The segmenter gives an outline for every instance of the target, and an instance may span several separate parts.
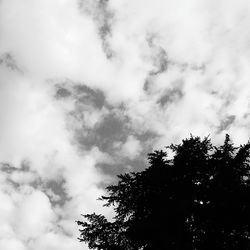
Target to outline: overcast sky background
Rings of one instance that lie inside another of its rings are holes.
[[[210,135],[214,143],[222,143],[226,132],[230,134],[236,145],[248,142],[250,131],[250,2],[246,0],[108,0],[0,0],[0,250],[79,250],[88,248],[77,241],[78,229],[75,220],[81,219],[80,213],[99,212],[111,216],[112,212],[104,209],[96,199],[103,194],[103,187],[112,182],[117,174],[132,170],[142,170],[146,165],[146,154],[153,149],[158,149],[173,142],[178,143],[191,133],[200,136]]]

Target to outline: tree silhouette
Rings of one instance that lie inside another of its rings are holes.
[[[174,155],[170,160],[165,150],[155,151],[148,155],[149,165],[144,171],[137,173],[133,172],[119,175],[118,183],[107,187],[107,196],[103,196],[99,199],[105,202],[105,206],[113,206],[115,211],[114,221],[110,222],[102,215],[92,214],[83,215],[86,221],[76,221],[81,228],[79,240],[88,243],[90,249],[107,250],[137,250],[141,249],[148,250],[177,250],[250,249],[250,174],[249,155],[250,143],[235,148],[227,134],[224,143],[220,147],[213,146],[209,138],[191,137],[182,141],[179,145],[171,145],[166,148],[172,151]]]

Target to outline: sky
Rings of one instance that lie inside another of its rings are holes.
[[[113,212],[96,199],[105,193],[104,187],[115,182],[117,174],[133,171],[142,171],[147,165],[147,153],[173,143],[179,143],[191,134],[202,137],[210,135],[213,143],[221,143],[228,132],[236,145],[247,143],[250,133],[250,1],[244,0],[112,0],[0,0],[0,250],[88,250],[87,246],[77,240],[79,233],[75,221],[81,219],[81,214],[96,212],[104,214],[111,219]]]

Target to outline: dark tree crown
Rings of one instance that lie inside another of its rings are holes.
[[[148,154],[149,166],[143,171],[137,173],[133,172],[119,175],[118,183],[107,187],[107,196],[103,196],[99,199],[105,202],[105,206],[114,206],[115,213],[114,222],[109,222],[103,215],[91,214],[83,215],[86,220],[77,222],[81,228],[79,240],[88,243],[89,249],[108,250],[137,250],[141,249],[148,250],[200,250],[223,249],[250,249],[250,179],[249,153],[250,143],[235,148],[228,135],[226,135],[224,145],[217,147],[212,145],[211,140],[207,137],[203,138],[191,136],[187,139],[183,140],[181,144],[168,146],[167,149],[174,153],[173,159],[169,159],[166,151],[161,150]]]

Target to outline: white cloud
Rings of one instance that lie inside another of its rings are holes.
[[[47,249],[48,250],[59,250],[57,249],[66,250],[72,250],[72,249],[76,250],[80,250],[89,249],[85,246],[84,248],[83,244],[76,241],[72,241],[72,239],[64,235],[62,235],[54,233],[49,233],[44,235],[43,235],[36,241],[29,245],[32,249],[41,250]]]
[[[2,183],[0,196],[1,226],[0,233],[7,241],[10,237],[18,239],[16,245],[12,244],[13,248],[28,245],[24,241],[34,240],[56,228],[57,211],[53,211],[49,199],[50,192],[48,190],[48,197],[42,192],[31,187],[32,182],[37,181],[56,180],[62,178],[66,183],[66,188],[67,194],[73,201],[74,207],[69,207],[70,210],[61,210],[61,217],[70,216],[69,221],[76,226],[75,222],[87,203],[89,213],[94,209],[97,198],[102,194],[102,190],[95,186],[103,179],[94,167],[97,160],[103,160],[106,156],[95,148],[90,152],[90,156],[86,157],[84,152],[78,152],[76,148],[71,144],[71,137],[66,128],[64,109],[52,99],[53,95],[52,89],[46,83],[10,72],[10,71],[2,69],[0,89],[0,97],[1,107],[6,107],[0,110],[1,129],[0,134],[1,139],[0,146],[1,149],[0,156],[1,161],[10,163],[16,170],[11,170],[9,174],[2,171],[1,174]],[[77,233],[67,240],[68,249],[76,244],[77,240]],[[17,185],[21,185],[18,190],[8,182],[9,179]],[[79,203],[74,198],[78,196],[86,197]],[[24,162],[28,169],[22,169]],[[54,239],[60,239],[57,237],[64,237],[62,233]],[[66,230],[72,231],[72,227]],[[61,242],[49,244],[59,244]],[[2,244],[11,244],[7,242]]]
[[[80,14],[77,8],[77,1],[71,1],[67,0],[59,1],[27,1],[24,3],[14,0],[9,1],[2,1],[1,8],[1,31],[3,39],[1,41],[1,50],[11,50],[15,55],[19,63],[32,74],[37,74],[43,77],[62,76],[65,74],[72,77],[91,77],[106,60],[101,48],[101,43],[99,42],[94,23],[91,19]],[[87,65],[87,69],[84,69],[83,65]]]
[[[105,210],[95,199],[104,193],[100,185],[110,179],[95,167],[97,163],[111,164],[115,163],[111,156],[101,151],[98,143],[105,148],[105,143],[94,140],[96,144],[89,146],[90,150],[79,148],[73,133],[78,130],[87,135],[89,130],[96,127],[115,107],[128,121],[126,125],[131,133],[142,135],[149,133],[157,135],[157,139],[151,140],[155,147],[162,147],[171,142],[178,142],[191,133],[202,136],[210,134],[215,143],[224,140],[224,133],[230,133],[236,144],[247,142],[249,135],[249,96],[250,90],[249,57],[249,22],[250,4],[247,0],[233,1],[203,1],[193,0],[189,1],[141,0],[109,0],[104,14],[101,9],[96,10],[98,1],[83,3],[88,11],[83,11],[77,8],[77,1],[65,0],[30,0],[23,2],[15,0],[2,0],[0,6],[0,162],[10,163],[10,167],[1,167],[0,178],[0,225],[0,249],[30,250],[79,249],[81,245],[76,241],[77,231],[74,222],[81,213],[96,211],[103,212],[110,216],[111,212]],[[99,109],[83,102],[76,102],[77,96],[73,95],[67,99],[55,100],[55,87],[58,82],[53,79],[71,79],[64,86],[70,90],[76,85],[84,85],[103,91],[106,99],[106,106]],[[123,155],[133,161],[143,153],[144,142],[138,137],[126,134],[124,141],[114,148],[116,156]],[[109,60],[104,50],[98,22],[104,22],[107,10],[112,17],[105,43],[113,53]],[[62,197],[45,185],[49,181],[61,181],[67,197]],[[10,53],[23,73],[11,70],[2,58],[3,53]],[[229,123],[228,117],[234,117]],[[101,18],[96,17],[96,13],[100,14]],[[62,198],[61,203],[56,203]]]
[[[11,198],[6,193],[2,192],[1,191],[0,196],[1,203],[0,212],[1,212],[0,217],[2,227],[1,229],[1,233],[5,234],[6,233],[11,235],[12,233],[12,231],[9,225],[7,224],[12,220],[12,216],[14,212],[15,208],[15,206]],[[2,187],[1,188],[2,190]]]
[[[132,160],[136,158],[140,153],[142,150],[142,148],[139,140],[138,140],[133,136],[128,136],[127,141],[122,145],[121,152],[124,156],[130,158]]]
[[[31,172],[27,172],[19,171],[21,172],[16,171],[11,174],[10,178],[13,182],[21,184],[26,184],[34,182],[37,178],[37,175]]]
[[[1,249],[10,250],[27,250],[27,249],[24,244],[20,241],[14,238],[6,238],[8,239],[4,238],[6,239],[1,239],[0,242],[0,247]]]
[[[40,191],[36,191],[32,190],[33,191],[28,191],[28,194],[25,192],[16,212],[18,212],[15,217],[14,228],[18,235],[20,235],[24,239],[35,238],[53,229],[53,225],[56,219],[56,216],[52,210],[50,202],[48,198],[44,193]]]

